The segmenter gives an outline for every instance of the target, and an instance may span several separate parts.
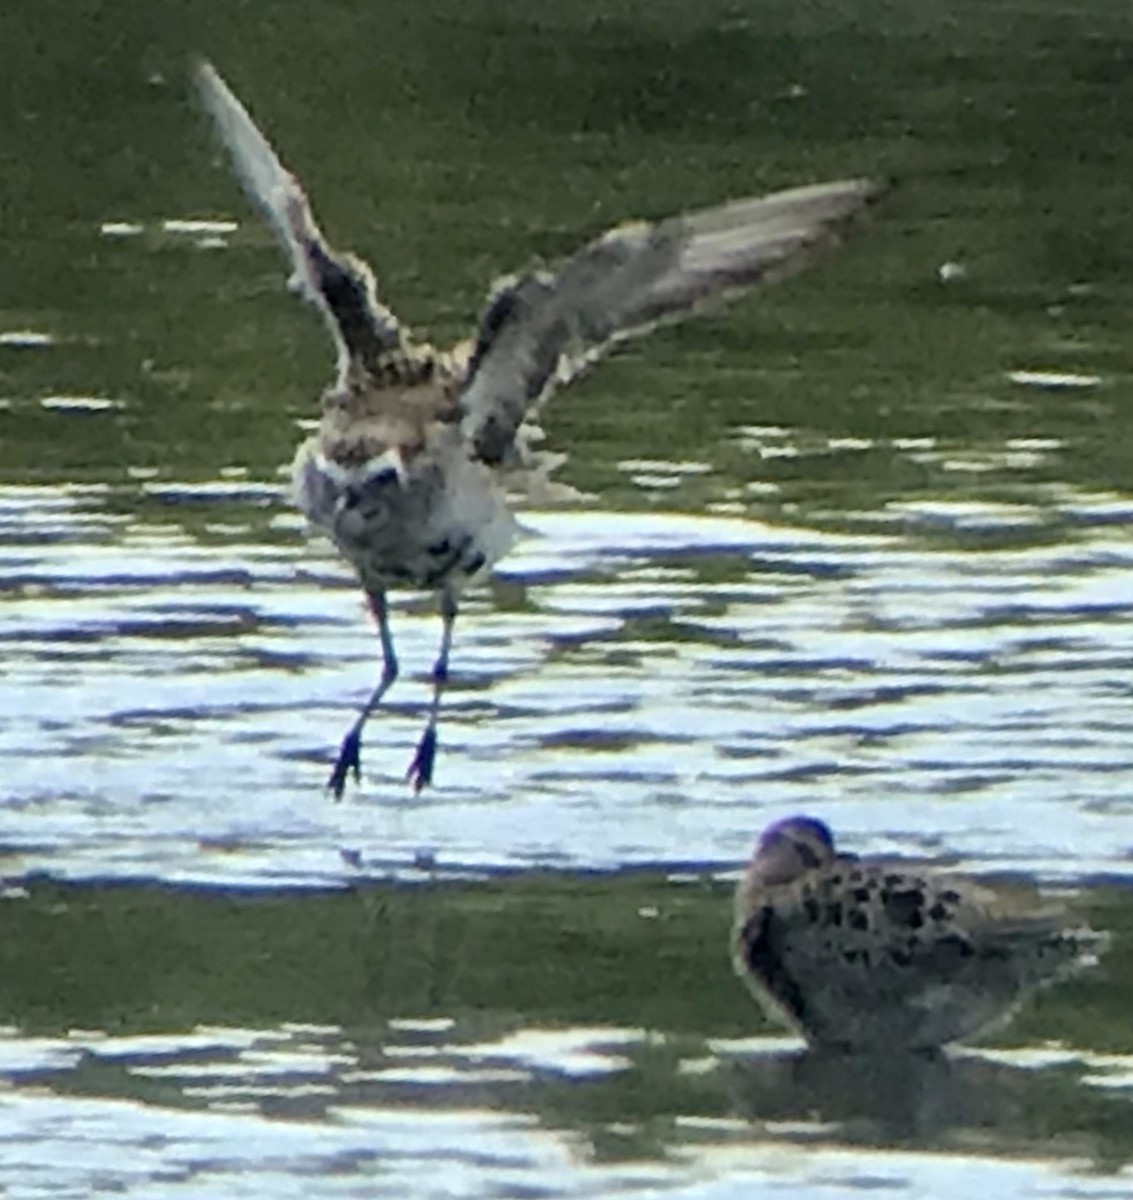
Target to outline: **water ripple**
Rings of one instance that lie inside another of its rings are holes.
[[[753,832],[773,815],[804,808],[828,815],[855,848],[932,846],[968,861],[1060,874],[1129,871],[1133,815],[1125,779],[1133,721],[1129,701],[1133,640],[1133,542],[1125,526],[1103,525],[1053,545],[981,550],[918,547],[900,538],[817,532],[736,519],[585,511],[525,516],[533,534],[504,565],[492,591],[469,596],[458,630],[436,790],[414,800],[401,779],[419,731],[439,626],[426,597],[396,597],[394,623],[405,675],[367,737],[364,786],[336,806],[321,791],[331,751],[376,674],[376,645],[358,594],[328,548],[293,536],[275,544],[230,537],[200,541],[180,527],[124,518],[103,489],[16,488],[0,493],[0,636],[4,657],[0,840],[32,866],[74,875],[140,875],[264,884],[348,882],[359,868],[384,871],[426,849],[442,870],[548,863],[593,867],[681,858],[729,864],[745,855]],[[224,480],[196,490],[195,507],[243,502],[246,485]]]
[[[967,1053],[947,1064],[926,1062],[888,1077],[875,1104],[908,1104],[910,1132],[918,1120],[935,1130],[935,1145],[900,1150],[866,1136],[840,1144],[836,1131],[840,1107],[869,1110],[850,1069],[803,1056],[780,1039],[692,1041],[622,1028],[516,1028],[488,1038],[448,1021],[390,1022],[358,1037],[338,1028],[291,1025],[258,1031],[219,1027],[163,1036],[76,1035],[62,1039],[0,1038],[0,1061],[8,1080],[0,1142],[0,1187],[13,1181],[25,1195],[85,1195],[124,1190],[136,1196],[237,1194],[248,1174],[272,1196],[626,1195],[723,1196],[757,1188],[805,1187],[807,1195],[838,1197],[870,1191],[911,1196],[955,1194],[971,1171],[995,1185],[995,1196],[1037,1197],[1052,1193],[1105,1197],[1121,1195],[1124,1175],[1092,1176],[1071,1134],[1050,1135],[1038,1099],[1069,1072],[1104,1094],[1128,1091],[1128,1057],[1023,1051]],[[992,1111],[1021,1156],[1016,1162],[969,1158],[973,1133]],[[637,1075],[667,1084],[642,1108]],[[583,1112],[571,1098],[584,1088],[595,1108]]]

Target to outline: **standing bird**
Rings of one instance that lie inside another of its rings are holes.
[[[414,337],[378,299],[374,273],[360,258],[333,250],[319,231],[300,181],[283,166],[247,111],[210,64],[196,67],[196,85],[246,192],[291,260],[291,288],[321,311],[338,346],[337,378],[324,392],[319,430],[299,447],[292,466],[296,504],[355,567],[377,626],[383,656],[380,680],[344,739],[327,786],[340,799],[350,772],[359,779],[362,728],[399,674],[388,619],[387,590],[395,586],[437,590],[444,625],[428,721],[407,774],[417,790],[431,781],[437,744],[437,721],[460,592],[508,551],[519,530],[506,501],[508,487],[535,493],[556,462],[531,448],[541,435],[534,418],[541,400],[621,340],[687,313],[712,296],[785,276],[809,264],[837,242],[837,232],[882,190],[872,180],[852,179],[781,192],[661,222],[621,226],[593,242],[552,272],[537,272],[496,285],[475,337],[444,352]]]
[[[896,859],[870,859],[837,853],[829,827],[812,817],[794,817],[771,825],[762,835],[747,870],[737,886],[731,948],[734,967],[769,1016],[788,1022],[814,1047],[866,1051],[932,1051],[1003,1021],[1029,993],[1094,962],[1109,940],[1030,890],[996,889],[963,876],[924,869]]]

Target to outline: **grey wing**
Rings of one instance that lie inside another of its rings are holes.
[[[483,459],[493,463],[505,458],[529,408],[540,401],[553,387],[574,377],[588,362],[619,341],[686,314],[711,297],[757,284],[775,281],[806,267],[837,242],[836,231],[885,189],[877,181],[853,179],[788,190],[650,224],[640,223],[614,229],[582,250],[554,273],[532,275],[498,289],[483,317],[461,397],[464,430]]]
[[[244,191],[268,224],[289,259],[293,273],[288,285],[322,312],[335,338],[342,370],[352,359],[368,365],[378,362],[385,353],[401,348],[403,335],[395,316],[377,300],[375,278],[369,266],[353,255],[332,251],[315,221],[302,185],[282,164],[248,112],[211,64],[203,61],[196,66],[195,79],[201,100],[229,154]]]
[[[960,901],[951,920],[965,930],[977,956],[1000,956],[1017,962],[1021,980],[1053,974],[1091,964],[1109,947],[1108,934],[1093,929],[1059,902],[1049,900],[1034,888],[1013,884],[992,886],[969,880],[959,892]],[[954,882],[946,876],[929,882],[934,898],[946,902],[956,895]]]

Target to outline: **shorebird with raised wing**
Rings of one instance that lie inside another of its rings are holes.
[[[1029,886],[994,887],[963,875],[921,867],[901,859],[863,858],[837,853],[829,827],[812,817],[794,817],[773,824],[761,835],[749,867],[737,886],[731,947],[734,968],[768,1015],[795,1028],[812,1046],[865,1052],[930,1051],[973,1036],[1004,1021],[1029,994],[1094,962],[1109,940]]]
[[[387,591],[405,586],[438,592],[443,626],[429,717],[407,774],[417,790],[432,780],[437,744],[437,722],[460,593],[507,552],[519,530],[507,502],[508,491],[537,493],[557,458],[536,450],[538,404],[621,340],[692,311],[711,297],[780,278],[808,265],[837,243],[839,231],[882,190],[870,179],[847,179],[743,200],[655,224],[635,223],[611,231],[550,272],[535,272],[496,285],[474,337],[445,351],[413,336],[378,299],[374,273],[359,257],[332,249],[316,224],[303,186],[281,163],[244,107],[210,64],[196,67],[198,90],[247,192],[291,261],[293,289],[322,312],[338,347],[337,375],[323,395],[319,430],[299,447],[292,467],[296,504],[354,566],[377,625],[382,657],[380,679],[342,742],[328,785],[339,798],[351,773],[359,777],[362,730],[398,675],[398,664],[389,625]]]

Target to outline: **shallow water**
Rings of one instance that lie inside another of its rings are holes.
[[[809,1082],[783,1084],[799,1074],[788,1051],[765,1051],[743,1060],[731,1046],[675,1065],[698,1073],[689,1090],[704,1107],[753,1101],[773,1085],[782,1096],[773,1118],[634,1112],[632,1095],[618,1095],[618,1080],[668,1048],[635,1029],[536,1031],[496,1041],[456,1045],[443,1022],[390,1030],[379,1062],[372,1062],[373,1046],[317,1026],[273,1030],[207,1029],[183,1039],[103,1038],[37,1046],[9,1069],[17,1085],[2,1106],[9,1147],[0,1153],[0,1180],[17,1195],[243,1195],[252,1184],[274,1196],[574,1196],[739,1196],[757,1188],[829,1198],[872,1193],[901,1196],[954,1195],[971,1186],[994,1187],[997,1197],[1127,1196],[1129,1176],[1095,1173],[1072,1132],[1052,1145],[1026,1126],[1027,1063],[960,1059],[942,1079],[917,1079],[922,1109],[994,1100],[1018,1107],[1015,1159],[979,1163],[964,1142],[980,1142],[979,1116],[949,1132],[961,1153],[845,1145],[815,1113],[789,1108],[806,1102]],[[584,1115],[573,1092],[595,1091],[594,1107],[616,1111],[618,1120]],[[488,1101],[500,1093],[512,1098],[513,1112]],[[533,1094],[543,1120],[529,1114]]]
[[[958,1052],[949,1058],[879,1061],[802,1054],[796,1042],[762,1029],[719,952],[728,888],[701,875],[604,873],[583,877],[556,870],[478,883],[425,881],[412,887],[240,892],[145,885],[84,887],[34,880],[8,894],[6,939],[0,947],[0,999],[15,1024],[0,1034],[0,1069],[6,1074],[0,1183],[19,1195],[82,1195],[105,1189],[152,1195],[174,1186],[193,1195],[239,1195],[252,1186],[280,1194],[546,1195],[727,1195],[753,1184],[834,1195],[863,1190],[946,1197],[965,1180],[1010,1196],[1119,1195],[1128,1190],[1133,1043],[1128,1028],[1130,921],[1125,887],[1094,891],[1090,915],[1119,941],[1111,967],[1044,995],[1011,1030],[1012,1048]]]
[[[387,711],[367,731],[364,783],[337,806],[321,794],[332,749],[376,675],[376,642],[357,593],[331,555],[302,542],[256,546],[223,531],[209,545],[177,528],[121,518],[98,492],[15,488],[0,497],[11,571],[0,631],[11,688],[0,744],[9,801],[0,814],[0,841],[27,866],[67,876],[138,876],[234,883],[324,883],[358,878],[339,851],[360,853],[365,874],[412,868],[416,852],[428,852],[442,871],[472,867],[603,867],[678,860],[723,865],[740,860],[766,819],[802,808],[824,813],[856,849],[956,855],[968,865],[1063,875],[1126,874],[1133,831],[1126,770],[1133,720],[1126,678],[1133,655],[1129,589],[1133,542],[1108,523],[1048,546],[983,552],[914,548],[900,538],[785,529],[737,519],[592,511],[525,516],[534,533],[499,571],[503,604],[476,595],[461,620],[436,788],[414,799],[403,779],[423,717],[439,622],[426,602],[398,603],[395,630],[406,672]],[[218,528],[242,489],[176,489]]]
[[[378,5],[274,5],[270,28],[252,6],[120,5],[66,2],[0,10],[0,42],[20,46],[0,108],[5,270],[0,289],[0,872],[7,930],[0,944],[0,1188],[12,1196],[163,1195],[630,1196],[847,1195],[1119,1196],[1133,1193],[1131,976],[1133,565],[1133,233],[1128,225],[1133,44],[1126,5],[1101,1],[1085,13],[1042,0],[992,12],[960,1],[905,12],[874,4],[619,3],[516,10],[491,1]],[[760,298],[628,349],[547,409],[550,443],[571,453],[560,475],[589,499],[523,515],[529,536],[462,608],[434,789],[414,798],[403,780],[424,716],[440,625],[428,596],[394,598],[402,678],[366,734],[363,781],[336,805],[321,790],[339,740],[376,676],[376,640],[346,568],[290,512],[280,476],[329,368],[318,322],[282,294],[280,263],[221,165],[183,81],[188,46],[213,57],[307,181],[327,229],[377,260],[389,299],[415,323],[448,337],[466,332],[492,275],[570,249],[610,224],[756,190],[858,172],[897,176],[895,196],[837,260]],[[1103,969],[1045,995],[985,1047],[933,1064],[828,1064],[767,1028],[730,977],[723,949],[730,881],[764,823],[800,809],[828,818],[849,849],[923,856],[1064,888],[1115,941]]]

